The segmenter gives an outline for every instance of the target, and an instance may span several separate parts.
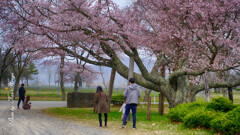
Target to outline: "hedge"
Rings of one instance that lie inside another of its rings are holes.
[[[218,132],[223,133],[229,135],[240,134],[240,105],[233,104],[230,100],[226,98],[221,97],[219,98],[213,99],[212,101],[208,103],[202,102],[197,102],[182,104],[179,105],[174,108],[170,109],[170,110],[167,116],[171,121],[179,122],[183,122],[183,125],[190,128],[203,127],[207,128],[211,128]]]

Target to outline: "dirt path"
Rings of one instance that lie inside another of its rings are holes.
[[[76,123],[69,121],[60,119],[53,117],[48,116],[43,114],[41,110],[42,108],[51,107],[59,107],[66,106],[66,102],[56,101],[31,101],[34,106],[30,110],[16,109],[16,101],[14,102],[14,106],[16,110],[14,112],[14,125],[12,126],[8,124],[8,120],[11,116],[11,112],[9,108],[12,105],[11,102],[0,100],[0,134],[3,135],[58,135],[111,135],[115,134],[110,131],[105,130],[87,126],[80,123]]]

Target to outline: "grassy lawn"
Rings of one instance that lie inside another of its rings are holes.
[[[32,88],[26,88],[26,95],[30,95],[31,96],[31,100],[40,101],[46,100],[47,101],[60,101],[61,99],[62,93],[61,95],[61,90],[56,88],[50,88],[40,87],[39,92],[39,96],[38,94],[36,86],[34,89],[34,87]],[[8,90],[4,90],[4,88],[0,88],[0,100],[6,100],[8,96],[8,94],[10,94],[12,93]],[[240,91],[233,90],[233,95],[234,103],[236,103],[240,104]],[[97,91],[95,89],[91,89],[83,88],[84,89],[80,89],[79,92],[88,92],[93,93]],[[203,95],[200,93],[196,95],[196,101],[204,101],[205,99],[205,98],[201,96]],[[121,94],[123,93],[123,89],[114,89],[113,94],[114,95]],[[211,99],[212,98],[222,97],[223,96],[222,93],[212,93]],[[156,95],[155,100],[155,102],[158,102],[159,98],[158,97],[159,93],[157,91],[155,94]],[[151,98],[152,102],[154,102],[154,92],[151,92]],[[142,95],[140,99],[140,102],[142,102],[144,97],[144,91],[142,91]],[[73,92],[73,89],[69,88],[66,88],[66,92]],[[167,102],[166,98],[165,101],[166,102]],[[106,93],[106,90],[105,91]]]
[[[111,111],[108,116],[108,128],[103,129],[106,130],[111,130],[115,132],[116,134],[120,133],[133,134],[151,134],[155,135],[160,134],[173,135],[177,134],[190,135],[194,134],[195,135],[210,135],[215,133],[213,131],[199,128],[195,129],[188,129],[184,127],[181,123],[171,123],[169,119],[165,115],[161,116],[157,113],[157,106],[152,105],[151,112],[151,121],[147,121],[147,106],[145,105],[140,105],[139,107],[138,105],[137,116],[137,130],[133,130],[132,127],[132,121],[128,122],[127,127],[124,129],[121,128],[122,121],[121,120],[121,113],[117,111],[119,111],[120,107],[111,107]],[[72,108],[60,107],[58,108],[48,108],[43,110],[43,112],[49,115],[69,120],[86,124],[87,125],[95,127],[99,127],[98,122],[97,114],[94,114],[92,108]],[[168,107],[166,104],[165,108],[165,112],[168,112]]]

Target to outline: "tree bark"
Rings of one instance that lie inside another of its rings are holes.
[[[228,92],[229,98],[233,103],[233,98],[232,87],[228,87]]]
[[[110,108],[112,95],[114,83],[115,79],[116,71],[117,70],[113,69],[112,68],[111,73],[109,85],[108,95],[109,99],[109,110]]]
[[[81,89],[82,85],[82,78],[80,74],[79,79],[79,86]]]
[[[226,97],[227,99],[228,95],[228,91],[225,87],[225,90],[224,88],[222,89],[223,97]]]
[[[145,92],[145,94],[143,102],[147,102],[149,97],[150,97],[151,91],[153,90],[146,89]]]
[[[151,97],[148,97],[148,101],[147,114],[147,120],[151,121],[150,120],[151,108]]]
[[[16,77],[16,81],[14,87],[14,92],[13,99],[15,100],[18,89],[20,81],[21,75],[21,73],[19,76],[19,73]]]
[[[27,84],[28,87],[29,85],[29,78],[30,77],[26,76]]]
[[[130,57],[129,63],[129,67],[128,80],[128,86],[129,84],[129,79],[134,77],[134,57]]]
[[[62,94],[62,99],[64,102],[66,95],[64,85],[64,74],[63,70],[64,66],[64,61],[65,57],[63,56],[61,56],[61,60],[60,69],[60,83]]]
[[[0,48],[0,87],[1,89],[2,77],[2,48]]]
[[[74,88],[74,92],[77,92],[78,90],[79,85],[78,87],[80,73],[78,71],[75,76],[75,81]]]
[[[0,72],[0,89],[2,87],[1,82],[2,84],[2,76]]]
[[[163,92],[160,91],[159,93],[159,97],[158,112],[161,116],[162,115],[164,114],[164,96]],[[165,65],[162,65],[160,71],[162,77],[165,78]]]
[[[159,102],[158,113],[161,115],[165,114],[164,113],[164,96],[160,91],[159,96]]]
[[[208,102],[210,101],[210,98],[209,93],[210,95],[209,91],[208,78],[209,74],[208,76],[208,71],[206,71],[205,74],[205,101]]]

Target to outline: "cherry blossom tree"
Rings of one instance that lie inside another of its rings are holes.
[[[192,101],[194,96],[200,91],[205,89],[205,83],[195,83],[198,77],[211,72],[223,72],[235,69],[239,67],[239,43],[240,25],[239,21],[240,1],[236,0],[173,0],[169,1],[161,0],[138,0],[129,7],[120,10],[117,5],[110,0],[72,0],[50,1],[40,0],[36,1],[26,0],[22,1],[18,0],[3,0],[1,3],[1,10],[11,13],[22,19],[20,22],[27,24],[26,27],[29,33],[36,35],[49,44],[39,44],[31,45],[30,49],[56,47],[62,50],[71,56],[91,64],[105,66],[113,68],[124,78],[128,78],[128,73],[129,69],[121,60],[123,54],[129,57],[133,57],[141,73],[134,73],[137,84],[149,89],[163,93],[169,103],[170,107],[174,107],[180,103]],[[208,88],[231,87],[240,85],[240,80],[234,82],[218,81],[208,83]],[[152,70],[148,71],[142,60],[141,55],[143,49],[145,52],[144,56],[154,56],[156,59]],[[84,51],[83,56],[75,52],[76,48],[79,52]],[[164,76],[166,70],[169,74],[168,80]],[[60,41],[64,39],[65,43]]]

